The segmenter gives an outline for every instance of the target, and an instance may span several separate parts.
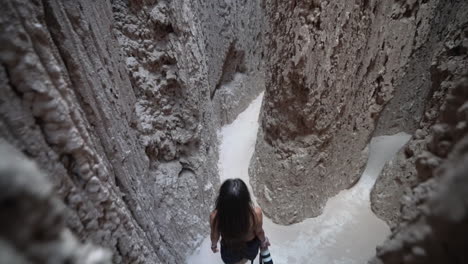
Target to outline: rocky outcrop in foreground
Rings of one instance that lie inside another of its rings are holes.
[[[260,59],[256,39],[261,37],[259,6],[256,1],[242,6],[239,1],[221,1],[216,3],[195,1],[124,1],[120,0],[104,1],[42,1],[9,0],[2,2],[0,13],[0,136],[36,162],[50,177],[55,190],[68,209],[66,224],[80,239],[96,243],[113,250],[113,263],[183,263],[190,250],[196,247],[208,230],[207,218],[219,182],[217,171],[217,127],[233,118],[263,87],[252,85],[259,82]],[[218,111],[227,100],[233,103]]]
[[[452,145],[452,139],[442,137],[438,142],[428,143],[444,131],[444,127],[436,124],[440,119],[444,110],[454,102],[447,100],[448,91],[457,85],[468,69],[468,1],[459,1],[451,4],[440,2],[432,17],[428,40],[412,56],[415,66],[408,69],[411,78],[405,76],[404,81],[408,83],[405,90],[421,89],[429,91],[427,96],[416,98],[408,97],[404,100],[391,101],[385,108],[384,115],[380,118],[377,133],[382,134],[391,133],[393,129],[404,130],[414,136],[398,154],[396,158],[385,166],[371,193],[371,200],[372,210],[392,227],[414,214],[413,210],[405,206],[401,207],[400,203],[406,204],[408,200],[407,195],[411,195],[412,189],[420,183],[429,179],[432,174],[428,172],[439,166],[442,160],[446,158]],[[422,116],[410,116],[406,114],[409,105],[417,104],[419,102],[424,103],[424,111]],[[403,117],[410,118],[418,118],[412,127],[404,126],[405,122],[398,123]],[[427,156],[427,148],[438,156]]]
[[[448,95],[444,103],[437,123],[432,128],[427,145],[427,150],[417,160],[418,177],[425,180],[414,188],[407,196],[402,206],[402,220],[393,231],[392,235],[377,251],[377,255],[370,263],[388,264],[405,263],[466,263],[468,259],[467,245],[468,221],[468,158],[468,78],[464,78],[447,82]]]
[[[108,251],[89,244],[82,244],[66,227],[66,218],[67,214],[62,202],[53,194],[53,187],[35,164],[27,159],[11,146],[0,140],[0,254],[1,258],[0,263],[17,264],[111,264],[111,255]]]

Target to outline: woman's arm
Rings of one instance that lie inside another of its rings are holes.
[[[255,235],[262,241],[266,240],[265,239],[265,234],[263,228],[263,216],[261,208],[257,207],[255,209],[256,222]]]
[[[255,209],[255,213],[257,220],[256,225],[255,234],[261,242],[261,248],[267,248],[270,244],[267,238],[263,229],[263,216],[261,208],[257,207]]]
[[[214,253],[218,252],[217,246],[218,240],[219,242],[220,235],[216,223],[215,225],[216,210],[210,214],[210,220],[211,236],[210,234],[211,240],[211,248],[213,252]]]

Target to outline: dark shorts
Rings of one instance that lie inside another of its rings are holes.
[[[223,261],[227,264],[237,263],[243,259],[248,259],[252,261],[255,259],[258,253],[260,245],[260,241],[258,238],[254,238],[253,240],[246,242],[246,249],[241,252],[237,252],[229,249],[229,248],[225,246],[224,247],[222,241],[221,244],[221,257]]]

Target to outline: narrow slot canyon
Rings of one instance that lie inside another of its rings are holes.
[[[229,178],[240,178],[247,184],[255,204],[262,208],[264,219],[263,227],[271,242],[270,251],[275,263],[395,264],[400,263],[468,263],[468,27],[468,2],[463,0],[355,0],[351,1],[227,0],[211,1],[165,0],[5,0],[0,11],[0,264],[58,263],[69,264],[145,263],[222,264],[220,253],[211,252],[209,217],[222,183]]]
[[[368,148],[369,158],[366,168],[357,184],[350,189],[343,191],[328,201],[323,213],[318,217],[305,220],[297,224],[284,226],[273,223],[270,219],[266,218],[264,222],[266,232],[272,242],[271,251],[275,253],[274,260],[279,263],[364,263],[375,253],[375,245],[382,243],[389,232],[389,227],[372,213],[370,206],[370,191],[383,167],[409,139],[409,135],[402,133],[390,136],[382,136],[372,139]],[[220,141],[218,166],[221,182],[229,178],[239,177],[247,183],[249,182],[248,171],[249,162],[254,151],[258,125],[258,116],[263,96],[263,94],[257,97],[246,110],[240,114],[234,122],[221,128],[219,132]],[[199,264],[204,263],[223,264],[219,254],[213,254],[210,249],[211,242],[208,236],[197,251],[187,259],[187,263]]]

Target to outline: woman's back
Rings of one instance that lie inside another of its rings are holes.
[[[257,233],[261,230],[263,231],[262,224],[263,226],[263,220],[262,211],[260,207],[256,207],[252,210],[254,211],[254,216],[250,222],[249,227],[246,233],[245,234],[241,234],[236,238],[238,239],[245,242],[250,241],[257,237]],[[218,229],[215,221],[217,215],[217,211],[216,209],[211,213],[210,218],[210,226],[215,227],[213,228]],[[221,236],[222,238],[222,234],[220,234]]]
[[[210,215],[210,220],[212,248],[212,252],[218,252],[217,243],[221,237],[221,254],[222,258],[225,263],[236,263],[242,260],[248,259],[253,260],[258,253],[260,245],[266,245],[268,242],[265,237],[263,229],[263,218],[261,209],[258,207],[254,207],[247,187],[241,179],[227,179],[221,186],[219,194],[217,198],[215,210]]]

